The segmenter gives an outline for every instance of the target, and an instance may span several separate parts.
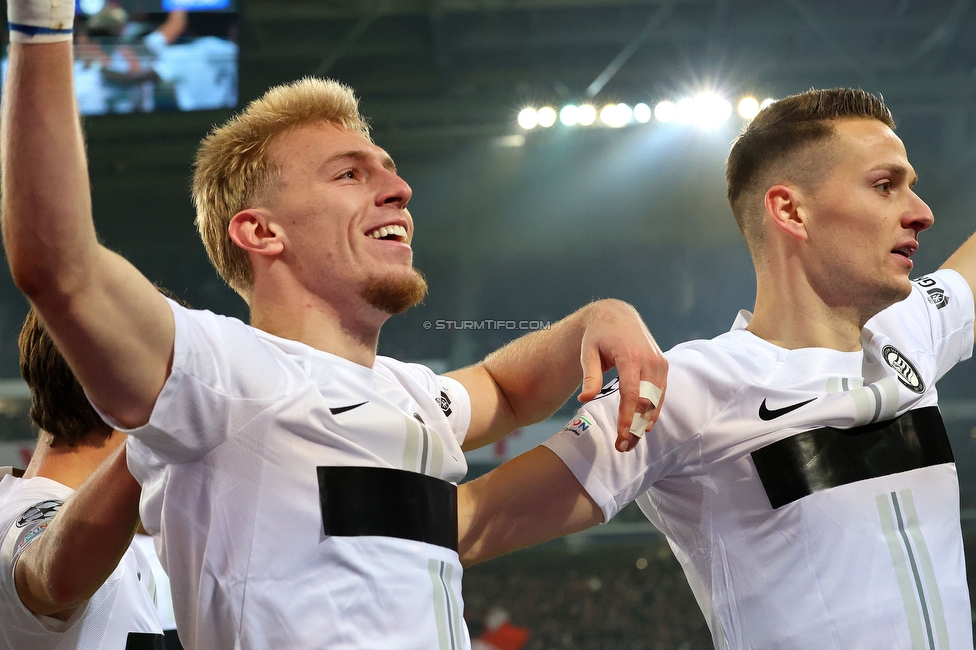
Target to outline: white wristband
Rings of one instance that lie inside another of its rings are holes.
[[[23,43],[46,43],[71,40],[75,7],[74,0],[8,0],[8,23],[11,41]]]

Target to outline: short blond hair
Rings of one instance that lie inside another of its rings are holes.
[[[229,238],[228,227],[233,216],[271,193],[280,177],[281,167],[269,151],[275,138],[303,126],[319,123],[329,123],[360,133],[369,139],[369,126],[358,110],[358,101],[351,88],[333,80],[307,77],[300,80],[272,88],[223,125],[215,129],[201,142],[195,162],[192,195],[196,213],[196,224],[212,264],[230,287],[247,300],[253,283],[253,272],[246,252]]]

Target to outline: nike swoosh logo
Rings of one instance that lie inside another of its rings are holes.
[[[817,399],[816,397],[815,397],[808,400],[777,409],[771,410],[766,408],[766,402],[765,398],[759,408],[759,418],[765,421],[772,420],[787,414]]]
[[[364,405],[368,402],[368,400],[361,403],[341,407],[333,408],[330,407],[330,411],[333,415],[337,415],[354,409]]]

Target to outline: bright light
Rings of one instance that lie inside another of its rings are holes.
[[[665,123],[670,122],[676,117],[677,108],[674,103],[667,101],[661,101],[654,107],[654,117],[660,122]]]
[[[596,118],[596,109],[591,105],[585,104],[577,107],[577,120],[578,124],[585,126],[593,124]]]
[[[754,118],[758,113],[760,109],[758,100],[750,96],[742,98],[738,104],[738,113],[742,118],[750,120]]]
[[[533,128],[539,123],[537,110],[533,108],[525,108],[518,113],[518,124],[524,129],[528,130]]]
[[[606,125],[614,128],[618,128],[626,125],[630,120],[632,115],[632,111],[628,105],[621,103],[619,104],[609,104],[603,107],[600,112],[600,119]]]
[[[578,115],[579,109],[574,105],[566,105],[559,111],[559,118],[561,123],[567,126],[573,126],[577,124],[579,119]]]
[[[731,115],[732,107],[728,101],[714,93],[704,93],[692,98],[685,98],[679,101],[676,108],[676,117],[679,122],[686,123],[691,123],[702,128],[708,128],[716,126],[727,119]]]
[[[79,5],[81,12],[90,16],[99,13],[104,7],[106,3],[105,0],[80,0]]]
[[[768,99],[763,100],[761,104],[760,105],[760,110],[762,110],[766,108],[775,102],[777,100],[770,98],[766,98]]]
[[[646,103],[637,103],[633,109],[633,116],[636,121],[643,124],[649,122],[652,116],[651,108]]]
[[[538,125],[544,128],[548,128],[554,125],[557,118],[557,114],[554,108],[546,106],[547,107],[540,108],[537,112],[537,119]]]
[[[617,113],[621,126],[629,123],[633,117],[633,111],[630,106],[625,103],[618,103],[617,106]]]

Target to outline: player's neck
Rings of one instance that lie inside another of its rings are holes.
[[[806,283],[771,282],[758,279],[757,284],[757,297],[754,313],[747,329],[757,336],[782,348],[793,349],[816,347],[847,351],[861,350],[861,332],[865,320],[861,310],[847,306],[828,305]]]
[[[317,296],[306,294],[297,299],[281,294],[261,295],[256,291],[251,301],[251,325],[273,335],[299,342],[367,367],[372,367],[375,360],[380,328],[388,316],[366,305],[357,297],[351,297],[334,304]]]
[[[42,430],[30,463],[25,471],[24,478],[44,477],[62,484],[72,489],[77,489],[114,450],[125,441],[126,435],[115,431],[107,438],[97,434],[91,434],[73,446],[63,445],[52,446],[54,436]]]

